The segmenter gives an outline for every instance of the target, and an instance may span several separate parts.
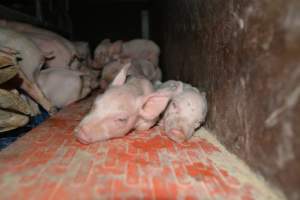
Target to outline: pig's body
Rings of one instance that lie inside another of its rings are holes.
[[[101,44],[98,44],[94,51],[94,59],[92,63],[93,67],[97,69],[100,69],[105,65],[119,58],[122,50],[122,41],[117,41],[113,43],[108,39],[104,39],[104,40],[99,43]]]
[[[78,126],[75,131],[77,138],[83,143],[91,143],[106,140],[112,138],[124,136],[133,129],[142,130],[146,130],[153,126],[156,122],[160,113],[164,110],[170,98],[170,93],[164,92],[153,92],[152,84],[146,79],[142,77],[132,77],[126,82],[126,77],[130,64],[126,64],[115,78],[108,90],[103,94],[97,97],[91,110],[83,119]]]
[[[149,80],[153,83],[161,80],[161,72],[159,68],[155,66],[150,62],[146,60],[138,59],[132,59],[131,65],[128,72],[128,75],[139,76],[143,76]],[[125,63],[129,61],[128,59],[121,59],[114,61],[104,66],[103,69],[100,84],[102,89],[106,89],[107,87],[113,80],[122,68],[124,64]]]
[[[204,122],[207,112],[207,105],[206,96],[204,92],[200,92],[195,88],[187,84],[183,84],[180,90],[175,90],[171,88],[175,86],[173,85],[181,82],[175,81],[168,81],[158,86],[158,90],[169,90],[173,92],[173,96],[168,106],[163,114],[162,118],[159,123],[165,132],[168,137],[176,142],[182,142],[189,139],[194,133],[197,128]]]
[[[128,57],[134,59],[141,59],[150,61],[150,62],[156,66],[160,65],[159,64],[159,59],[160,49],[157,44],[150,40],[140,39],[136,39],[126,42],[123,43],[122,51],[121,56],[124,57]]]
[[[72,57],[69,61],[70,68],[73,69],[77,69],[79,66],[79,62],[77,58],[78,57],[77,52],[74,45],[68,40],[61,36],[53,32],[40,28],[34,26],[29,24],[18,22],[11,21],[5,20],[0,20],[0,26],[9,28],[22,33],[29,33],[36,34],[52,38],[52,42],[54,40],[56,40],[57,43],[60,43],[66,47],[72,56],[70,57]]]
[[[96,48],[94,54],[94,64],[93,64],[95,68],[101,68],[105,65],[117,59],[122,59],[126,58],[147,60],[156,66],[158,66],[159,60],[160,49],[157,44],[150,40],[141,39],[137,39],[131,40],[126,42],[118,41],[111,43],[109,39],[104,39]]]
[[[35,44],[34,42],[20,33],[4,27],[0,27],[0,41],[1,45],[8,47],[17,51],[22,59],[18,63],[20,67],[19,75],[23,80],[21,87],[23,89],[33,98],[40,104],[48,111],[51,111],[53,107],[50,102],[42,92],[40,88],[36,85],[37,78],[45,60],[44,56],[40,50]]]
[[[50,68],[48,69],[42,70],[38,78],[38,83],[45,95],[49,98],[53,105],[60,108],[65,106],[78,100],[86,96],[91,91],[90,86],[90,81],[87,77],[82,75],[82,73],[72,70],[60,68]]]
[[[27,76],[29,80],[34,82],[45,60],[44,56],[36,44],[30,39],[26,37],[22,34],[7,28],[0,27],[0,41],[1,45],[8,47],[17,51],[22,59],[19,63],[21,69],[25,74]]]
[[[46,35],[34,33],[23,33],[32,40],[40,49],[43,53],[45,55],[47,55],[53,58],[51,58],[45,61],[48,67],[62,67],[67,69],[71,67],[69,65],[73,55],[71,53],[68,48],[63,44],[65,43],[60,42],[52,37]]]

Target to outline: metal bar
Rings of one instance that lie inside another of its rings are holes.
[[[141,26],[142,38],[147,39],[149,39],[149,14],[148,10],[142,10],[141,13]]]
[[[11,9],[5,6],[1,5],[0,6],[0,18],[6,19],[9,20],[18,21],[22,22],[27,23],[51,30],[58,32],[61,34],[68,36],[70,33],[65,31],[65,30],[54,25],[46,22],[41,21],[36,17],[29,15],[13,9]]]
[[[35,25],[40,24],[39,20],[36,20],[38,19],[34,17],[24,13],[8,8],[4,6],[0,5],[0,17],[3,18],[7,19],[12,20],[20,21],[30,23]]]
[[[40,0],[35,0],[36,12],[36,16],[39,21],[41,22],[45,21],[43,19],[42,7],[41,2]]]

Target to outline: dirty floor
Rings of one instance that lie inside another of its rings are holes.
[[[215,139],[212,135],[202,128],[191,141],[181,144],[176,144],[171,141],[156,127],[146,132],[134,132],[123,138],[111,140],[106,142],[90,145],[83,145],[77,142],[73,136],[73,129],[88,110],[91,104],[93,96],[86,100],[72,105],[61,111],[5,149],[0,152],[0,200],[33,199],[37,200],[50,199],[140,199],[182,199],[186,200],[197,199],[203,200],[210,199],[250,200],[255,199],[285,199],[274,188],[270,188],[261,178],[255,175],[241,162],[234,156],[226,151]]]

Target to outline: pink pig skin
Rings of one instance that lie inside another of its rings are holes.
[[[76,69],[79,67],[78,54],[74,45],[68,40],[58,34],[55,33],[48,30],[36,27],[32,25],[20,22],[12,21],[10,21],[2,19],[1,21],[0,19],[0,26],[9,28],[13,30],[17,31],[21,33],[27,33],[38,34],[42,36],[49,37],[53,40],[54,40],[67,48],[71,55],[72,55],[70,61],[69,59],[69,64],[71,69]]]
[[[38,84],[40,88],[41,88],[43,92],[51,102],[55,106],[60,108],[65,106],[78,100],[83,98],[89,94],[91,90],[90,86],[91,82],[90,77],[86,76],[81,72],[76,71],[68,69],[60,68],[47,68],[49,69],[42,70],[38,78]]]
[[[94,52],[94,59],[92,63],[93,67],[97,69],[100,69],[105,65],[119,58],[121,58],[120,57],[122,50],[122,46],[123,42],[121,41],[117,41],[113,43],[111,43],[110,39],[103,39],[105,40],[101,41],[95,49]]]
[[[18,63],[20,67],[19,74],[20,77],[23,81],[21,87],[23,89],[33,98],[48,111],[54,110],[53,106],[50,101],[46,97],[38,86],[37,83],[37,77],[38,77],[43,64],[44,64],[45,58],[40,49],[36,46],[34,42],[20,33],[10,29],[0,26],[0,41],[1,45],[6,46],[4,47],[10,48],[18,52],[18,57],[19,56],[23,59]]]
[[[122,47],[122,56],[137,59],[142,59],[150,61],[150,62],[156,66],[158,66],[159,62],[159,58],[160,50],[159,46],[152,41],[151,40],[141,39],[134,39],[124,43]]]
[[[173,96],[162,117],[159,123],[166,133],[169,138],[178,143],[188,140],[194,133],[197,128],[204,122],[207,112],[207,105],[206,96],[204,92],[200,92],[195,88],[187,84],[183,83],[179,81],[171,81],[173,80],[165,82],[158,87],[158,91],[163,90],[169,90],[173,92]],[[174,90],[174,84],[180,84],[183,86],[178,89]]]
[[[153,126],[157,121],[160,114],[166,107],[172,95],[169,91],[162,91],[154,92],[152,85],[148,80],[142,77],[132,77],[126,81],[127,73],[131,63],[127,63],[122,69],[105,92],[97,97],[89,113],[84,117],[75,130],[75,135],[80,142],[86,144],[106,140],[113,138],[125,136],[129,132],[134,129],[139,130],[146,130]]]
[[[150,62],[146,60],[140,59],[119,59],[117,60],[112,62],[108,64],[103,67],[100,85],[102,89],[106,89],[110,83],[111,83],[118,73],[122,68],[125,62],[126,63],[130,62],[132,63],[129,69],[128,74],[128,75],[139,76],[143,76],[153,83],[161,80],[161,70]]]
[[[93,66],[96,68],[101,68],[105,65],[117,59],[122,58],[141,59],[146,60],[152,63],[153,65],[158,66],[159,62],[159,58],[160,50],[159,46],[150,40],[140,39],[136,39],[125,42],[119,40],[112,43],[109,39],[105,39],[97,46],[94,52],[94,59]]]
[[[51,36],[34,33],[23,33],[32,40],[40,49],[43,53],[45,55],[47,55],[52,58],[46,60],[46,65],[49,67],[59,67],[66,68],[66,69],[70,68],[69,63],[70,65],[70,60],[72,60],[72,56],[73,56],[67,47],[61,42],[60,42],[52,37]]]

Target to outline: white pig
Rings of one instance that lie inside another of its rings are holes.
[[[49,98],[53,105],[60,108],[65,106],[78,100],[81,99],[89,94],[91,90],[90,85],[90,81],[89,77],[85,76],[80,72],[72,70],[60,68],[47,68],[49,69],[42,70],[38,78],[38,83],[45,95]]]
[[[157,121],[160,114],[165,108],[171,97],[171,92],[167,91],[162,91],[154,92],[152,84],[146,79],[142,77],[131,77],[126,81],[127,72],[130,65],[128,62],[122,69],[113,81],[108,90],[107,90],[96,98],[90,112],[85,116],[75,130],[75,134],[78,140],[82,143],[87,144],[99,141],[103,141],[112,138],[121,137],[133,130],[146,130],[153,126]]]
[[[78,69],[79,65],[78,55],[75,47],[70,41],[56,33],[53,32],[45,29],[39,28],[30,24],[22,23],[23,22],[10,21],[2,19],[1,21],[0,19],[0,26],[2,27],[6,27],[19,32],[24,33],[32,33],[41,35],[49,37],[53,40],[55,40],[62,45],[64,45],[69,51],[71,55],[72,55],[70,60],[69,61],[69,65],[71,69]]]
[[[39,48],[43,53],[45,55],[47,55],[52,58],[46,60],[46,65],[49,67],[62,67],[67,69],[70,68],[70,62],[72,61],[73,57],[71,50],[70,52],[69,50],[65,44],[61,42],[50,36],[36,33],[23,33],[32,40]]]
[[[203,92],[199,92],[196,88],[191,86],[191,85],[180,82],[171,80],[164,83],[158,86],[158,91],[163,90],[168,90],[173,92],[172,98],[170,102],[162,116],[162,118],[159,123],[165,132],[168,137],[174,141],[179,143],[188,140],[193,135],[195,131],[205,120],[207,112],[207,107],[206,94]],[[181,87],[175,87],[175,90],[173,86],[177,84],[181,84]]]
[[[160,68],[149,61],[144,59],[132,59],[132,64],[137,70],[141,70],[140,71],[139,73],[143,75],[149,80],[153,83],[154,83],[157,81],[161,81],[162,77],[162,74]]]
[[[94,68],[99,69],[100,69],[105,65],[119,58],[122,50],[122,44],[123,42],[119,40],[114,42],[115,43],[111,43],[109,39],[104,39],[104,40],[100,42],[94,51],[94,58],[93,63],[92,63]]]
[[[123,57],[127,57],[131,58],[148,60],[156,66],[160,65],[159,64],[159,59],[160,49],[158,45],[152,41],[151,40],[141,39],[134,39],[123,43],[121,55]]]
[[[161,80],[161,70],[150,62],[146,60],[138,59],[119,59],[117,60],[107,64],[103,67],[100,83],[100,85],[102,89],[106,89],[108,85],[109,85],[119,72],[122,68],[125,63],[131,62],[131,65],[128,72],[128,75],[139,76],[143,76],[149,80],[153,83]]]
[[[19,74],[23,81],[21,87],[32,97],[39,103],[48,111],[51,111],[53,107],[50,102],[45,96],[37,85],[36,82],[37,78],[45,60],[45,57],[40,50],[35,44],[34,42],[20,33],[4,27],[0,27],[0,44],[9,48],[16,50],[20,54],[18,55],[22,58],[19,62],[20,68]]]
[[[96,68],[102,68],[106,64],[115,60],[119,58],[123,58],[140,59],[147,60],[156,66],[158,66],[159,60],[160,49],[157,44],[150,40],[140,39],[136,39],[125,42],[119,40],[111,43],[109,39],[105,39],[97,46],[94,52],[94,61],[93,66]]]

